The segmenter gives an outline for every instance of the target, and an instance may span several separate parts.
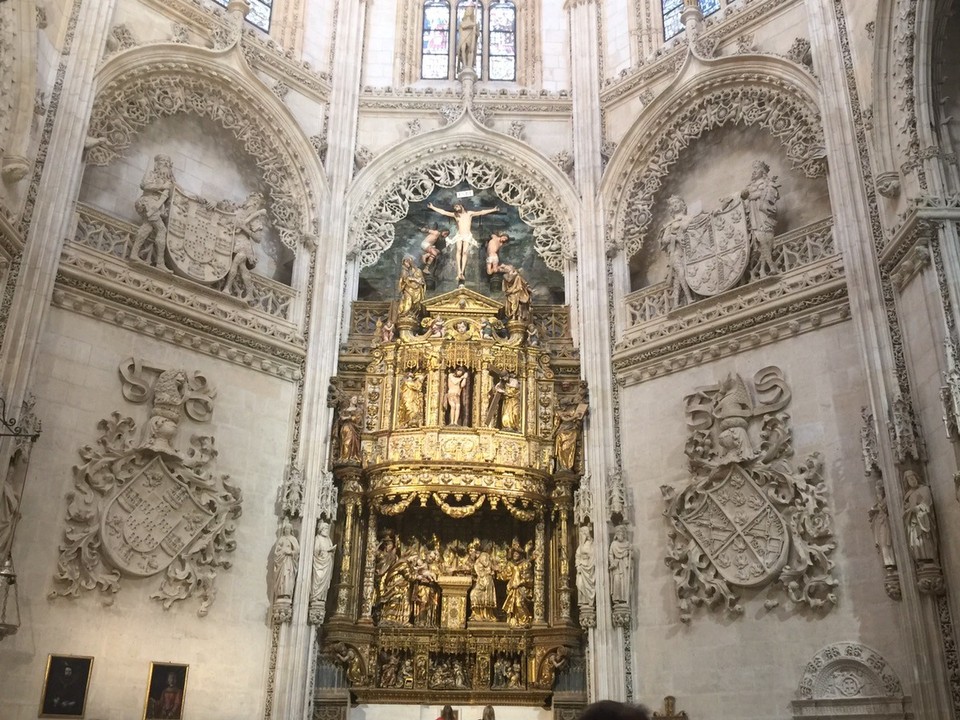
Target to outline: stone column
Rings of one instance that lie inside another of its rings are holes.
[[[312,281],[311,322],[308,341],[300,438],[304,439],[298,455],[306,477],[303,526],[315,524],[318,513],[316,502],[320,479],[327,466],[333,413],[325,402],[329,378],[335,375],[339,343],[340,320],[344,305],[342,293],[345,264],[346,210],[343,198],[352,177],[366,5],[365,0],[347,0],[339,5],[333,63],[329,119],[327,129],[328,150],[325,167],[330,181],[330,197],[320,215],[323,219],[317,253],[317,257],[328,258],[329,262],[315,261]],[[310,703],[307,690],[311,685],[311,659],[317,635],[308,623],[309,583],[300,583],[295,596],[292,622],[282,629],[275,670],[275,692],[271,716],[278,719],[307,717]],[[302,553],[300,575],[309,574],[310,553]]]
[[[827,154],[830,159],[828,185],[834,216],[834,236],[838,250],[843,254],[853,324],[857,337],[873,415],[881,422],[892,415],[891,406],[901,392],[896,374],[894,349],[884,310],[893,299],[886,297],[870,230],[876,213],[864,191],[865,179],[858,149],[866,152],[866,138],[859,138],[850,110],[852,98],[848,86],[837,15],[832,0],[811,0],[807,5],[810,38],[815,66],[823,87],[823,122]],[[941,645],[935,597],[920,594],[903,524],[903,493],[900,483],[900,462],[889,442],[880,442],[878,462],[886,489],[894,547],[903,577],[901,612],[907,650],[914,667],[914,711],[918,720],[932,720],[954,717]]]
[[[600,79],[599,32],[596,0],[569,0],[565,3],[571,39],[572,85],[578,89],[573,95],[573,144],[575,163],[575,179],[581,198],[576,270],[582,295],[579,299],[578,334],[579,345],[592,350],[583,354],[583,372],[591,387],[591,411],[588,431],[584,440],[585,465],[593,486],[593,495],[597,500],[597,517],[607,517],[605,478],[616,465],[611,334],[607,303],[607,261],[603,231],[603,211],[596,199],[602,165],[600,152],[602,141],[599,90]],[[597,627],[588,631],[588,643],[597,651],[589,653],[587,670],[593,699],[625,700],[634,694],[628,689],[623,639],[619,629],[613,627],[609,603],[597,603]],[[597,597],[609,597],[607,574],[599,570],[606,567],[605,549],[609,543],[607,524],[598,521],[595,548],[597,555]]]

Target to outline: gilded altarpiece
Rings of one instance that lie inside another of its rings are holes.
[[[337,565],[320,638],[325,659],[338,665],[358,702],[545,705],[561,672],[583,654],[573,574],[574,527],[571,502],[582,473],[581,435],[588,404],[564,306],[512,306],[509,297],[502,303],[464,287],[412,304],[404,301],[402,278],[400,302],[355,302],[351,332],[331,388],[331,401],[337,408],[330,462],[340,494]]]

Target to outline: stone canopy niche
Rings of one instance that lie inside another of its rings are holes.
[[[402,260],[397,301],[355,301],[349,338],[330,392],[337,409],[330,460],[340,499],[336,531],[337,561],[320,641],[325,661],[339,664],[357,702],[541,705],[548,704],[558,676],[583,655],[571,563],[573,547],[572,499],[582,473],[581,435],[588,404],[564,306],[531,304],[538,295],[520,269],[507,264],[492,273],[477,266],[466,273],[497,274],[497,300],[463,286],[427,298],[427,262],[410,254]]]

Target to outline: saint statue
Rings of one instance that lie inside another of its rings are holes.
[[[507,617],[508,626],[526,626],[530,624],[532,617],[533,568],[530,558],[526,556],[516,540],[510,552],[506,567],[506,578],[507,582],[505,599],[502,608]]]
[[[502,429],[506,431],[519,432],[521,428],[521,401],[520,403],[521,390],[520,383],[517,377],[511,373],[506,379],[504,396],[502,405],[501,422]]]
[[[223,284],[223,291],[245,300],[251,296],[253,286],[250,272],[258,263],[254,246],[261,242],[265,227],[264,218],[266,214],[263,196],[259,193],[251,193],[237,211],[234,239],[233,256],[230,269]]]
[[[468,265],[470,252],[479,245],[472,233],[472,218],[499,212],[499,207],[488,208],[474,211],[467,211],[462,204],[455,204],[452,211],[439,208],[429,202],[428,207],[432,210],[444,216],[453,218],[457,226],[457,233],[451,240],[455,248],[457,275],[457,280],[462,283],[466,279],[465,274]]]
[[[596,563],[594,553],[593,525],[584,525],[579,528],[579,543],[575,552],[576,584],[578,595],[578,605],[593,607],[596,595]]]
[[[339,447],[336,460],[340,463],[352,463],[360,461],[361,451],[361,445],[360,424],[363,412],[359,404],[358,396],[352,395],[346,407],[341,407],[338,412],[338,427],[337,434]]]
[[[274,551],[274,602],[283,602],[290,603],[294,592],[300,547],[289,520],[285,518],[281,524],[278,538]]]
[[[626,527],[622,525],[617,525],[614,531],[614,536],[610,544],[608,552],[608,564],[610,576],[611,597],[614,609],[629,607],[631,576],[632,549],[626,535]]]
[[[321,518],[318,523],[313,552],[313,573],[309,603],[312,610],[316,609],[322,613],[326,602],[326,597],[332,577],[334,560],[334,554],[336,547],[330,538],[331,526],[330,521],[325,518]]]
[[[426,288],[426,282],[422,271],[415,264],[412,256],[406,256],[402,262],[401,274],[398,284],[398,288],[400,296],[397,313],[400,318],[417,314],[425,296]]]
[[[499,425],[503,400],[506,390],[505,378],[501,376],[496,379],[488,394],[488,403],[484,421],[484,426],[495,428]]]
[[[586,411],[582,406],[570,404],[558,409],[555,418],[554,441],[554,450],[556,470],[574,471],[576,467],[578,445],[582,428],[582,421]]]
[[[906,524],[908,545],[915,559],[919,561],[939,562],[937,530],[933,499],[929,486],[920,482],[919,476],[912,469],[904,472],[904,480],[907,486],[904,495],[904,507],[903,516]]]
[[[448,412],[447,424],[455,426],[467,425],[469,416],[469,399],[467,395],[467,389],[469,385],[469,376],[465,367],[459,366],[447,374],[447,385],[443,400],[444,407]]]
[[[510,264],[499,265],[499,271],[503,273],[503,290],[505,295],[504,310],[507,319],[525,322],[529,322],[530,316],[531,290],[529,284],[517,268]]]
[[[472,1],[466,3],[458,31],[457,59],[460,70],[472,70],[475,61],[478,29],[475,6]]]
[[[884,567],[892,567],[896,565],[889,522],[889,515],[885,495],[885,491],[882,481],[878,480],[876,484],[877,501],[868,512],[876,547],[881,556]]]
[[[416,373],[411,370],[406,373],[400,383],[398,408],[397,413],[397,425],[401,428],[414,428],[422,426],[424,418],[424,402],[423,391],[425,379],[423,373]]]
[[[470,592],[471,614],[470,619],[478,621],[495,621],[496,595],[494,582],[495,566],[490,553],[475,546],[478,553],[473,565],[474,584]]]

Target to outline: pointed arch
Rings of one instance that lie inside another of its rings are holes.
[[[359,174],[347,195],[348,214],[352,219],[348,234],[351,243],[348,252],[361,268],[371,266],[394,241],[394,224],[408,214],[410,203],[423,200],[437,187],[452,187],[465,180],[478,189],[492,188],[504,203],[517,207],[521,218],[531,228],[536,252],[552,270],[562,271],[564,261],[575,256],[575,223],[579,198],[569,179],[550,161],[519,140],[483,127],[467,112],[455,122],[442,129],[420,135],[377,158]]]
[[[791,165],[809,177],[816,177],[826,173],[825,149],[816,81],[805,69],[785,59],[759,55],[701,61],[690,55],[672,84],[644,110],[620,143],[610,162],[601,185],[601,196],[612,211],[606,226],[607,239],[626,250],[628,259],[639,250],[652,217],[651,211],[656,195],[671,167],[690,144],[709,130],[730,124],[757,125],[764,128],[780,142]]]
[[[318,156],[291,114],[248,67],[239,48],[213,50],[168,42],[132,48],[109,59],[97,74],[98,89],[91,116],[89,135],[99,143],[87,152],[87,163],[105,166],[124,151],[142,130],[159,118],[183,113],[208,117],[233,135],[241,147],[253,158],[270,193],[270,216],[283,244],[296,252],[301,241],[319,233],[319,208],[328,196],[328,187]]]

